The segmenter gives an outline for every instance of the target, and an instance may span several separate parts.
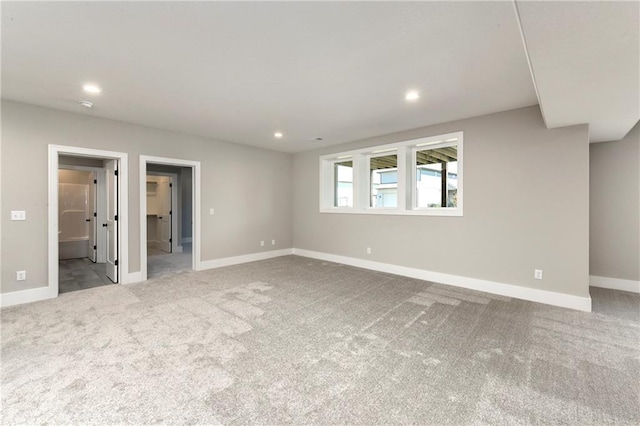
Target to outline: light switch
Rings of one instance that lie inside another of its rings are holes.
[[[210,215],[214,215],[214,208],[210,208],[209,213]]]
[[[11,211],[11,220],[14,221],[22,221],[26,220],[26,211]]]

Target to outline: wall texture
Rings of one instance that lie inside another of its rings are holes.
[[[640,123],[638,123],[622,141],[591,144],[590,152],[590,274],[603,277],[640,281]]]
[[[2,293],[47,286],[47,167],[48,143],[127,152],[129,156],[129,201],[130,209],[129,250],[130,273],[139,271],[139,154],[202,161],[202,260],[206,260],[292,247],[581,296],[588,296],[589,244],[589,162],[588,129],[586,125],[547,130],[536,106],[394,134],[304,153],[295,156],[82,115],[63,112],[3,100],[2,105]],[[318,155],[463,130],[465,134],[465,208],[463,217],[394,216],[319,214]],[[27,222],[10,222],[9,210],[27,209]],[[28,270],[28,281],[15,283],[15,270]],[[278,245],[261,248],[258,241],[276,239]],[[545,270],[543,281],[532,278],[536,268]],[[365,254],[365,247],[373,247],[372,255]],[[207,213],[214,206],[216,215]]]
[[[126,152],[129,156],[129,272],[140,271],[139,246],[139,154],[201,161],[202,168],[202,217],[201,244],[203,261],[270,250],[292,247],[291,155],[88,116],[64,112],[2,100],[2,155],[1,159],[2,205],[2,293],[47,286],[47,250],[48,144],[54,144]],[[27,222],[10,222],[10,210],[27,210]],[[27,270],[27,282],[15,282],[15,270]],[[277,246],[260,247],[259,240],[277,239]],[[212,216],[207,213],[212,206],[217,213]]]
[[[443,124],[294,155],[294,246],[298,248],[479,279],[540,289],[584,297],[588,296],[589,166],[588,125],[582,125],[550,130],[545,128],[538,106]],[[464,130],[464,217],[401,216],[319,213],[319,155],[446,133]],[[534,269],[543,269],[544,280],[534,280]],[[372,255],[366,255],[365,247],[372,247]]]

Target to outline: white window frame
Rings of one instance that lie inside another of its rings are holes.
[[[337,170],[335,165],[350,160],[352,161],[352,173],[355,173],[356,168],[355,167],[354,159],[349,156],[344,157],[336,158],[330,161],[331,175],[331,207],[337,209],[351,209],[354,207],[344,206],[337,206],[335,205],[337,198],[336,191],[337,187],[335,179],[337,176],[336,172]],[[353,200],[353,204],[355,207],[355,191],[354,182],[352,182]],[[353,177],[353,181],[355,181],[355,177]]]
[[[325,155],[319,157],[320,185],[319,210],[322,213],[376,214],[431,216],[463,216],[463,175],[464,165],[463,142],[463,131],[432,136],[372,147]],[[416,152],[424,150],[452,146],[457,146],[458,161],[457,186],[457,207],[417,207],[417,181]],[[371,187],[370,158],[387,155],[394,150],[397,154],[398,182],[397,207],[371,207]],[[338,207],[334,206],[335,195],[334,164],[350,158],[353,162],[353,207]]]
[[[401,170],[400,171],[401,155],[405,152],[400,153],[400,148],[390,148],[386,149],[382,149],[371,152],[366,155],[366,161],[367,179],[366,183],[367,193],[367,202],[366,206],[368,210],[389,210],[394,211],[401,205],[400,194],[400,187],[398,182],[397,195],[397,207],[380,207],[372,206],[372,188],[371,175],[372,177],[371,162],[372,159],[391,155],[395,154],[397,158],[397,169],[398,180],[400,180]]]

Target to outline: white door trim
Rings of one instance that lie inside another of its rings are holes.
[[[49,224],[48,229],[49,233],[48,238],[48,269],[49,273],[48,282],[48,289],[50,297],[57,297],[59,289],[58,240],[58,179],[59,155],[68,155],[107,159],[114,159],[119,161],[119,188],[118,195],[119,217],[118,238],[120,242],[118,249],[119,275],[119,283],[127,284],[129,262],[128,253],[128,157],[127,153],[50,144],[48,155],[49,168],[48,213]]]
[[[150,171],[145,174],[148,176],[164,176],[172,178],[171,182],[174,186],[171,191],[172,215],[171,219],[172,223],[172,230],[171,234],[172,241],[171,245],[172,253],[182,252],[182,249],[178,240],[178,214],[176,213],[179,208],[178,203],[178,191],[181,191],[180,183],[177,173],[171,173]]]
[[[201,188],[201,166],[199,161],[195,161],[162,157],[140,155],[139,174],[140,218],[140,260],[141,270],[140,275],[136,277],[141,281],[147,281],[147,250],[146,243],[147,239],[146,220],[147,205],[146,200],[146,185],[147,163],[183,167],[192,167],[192,241],[193,245],[192,258],[192,269],[197,271],[202,269],[201,264],[201,243],[200,239],[201,219],[201,202],[200,198]]]

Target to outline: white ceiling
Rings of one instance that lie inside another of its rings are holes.
[[[495,2],[410,2],[218,3],[142,2],[2,3],[2,98],[288,152],[295,152],[539,103],[512,1]],[[519,10],[546,122],[551,126],[586,122],[584,113],[562,118],[564,92],[553,85],[553,68],[570,45],[545,56],[548,45],[565,36],[561,32],[546,40],[540,35],[550,28],[536,23],[549,17],[529,4]],[[610,135],[626,127],[633,110],[628,113],[627,97],[609,99],[616,107],[600,108],[606,124],[624,117],[610,128]],[[104,92],[96,97],[82,93],[81,85],[88,81],[99,84]],[[404,93],[410,89],[420,90],[422,97],[415,103],[406,103]],[[96,103],[92,110],[83,109],[77,102],[86,99]],[[282,140],[272,138],[276,129],[286,134]],[[619,87],[613,83],[601,91],[606,93]],[[569,42],[579,44],[583,38],[574,36]],[[599,122],[599,110],[588,121]],[[595,86],[590,78],[585,78],[587,86]],[[617,68],[610,65],[609,77]],[[607,72],[604,65],[597,72]]]

